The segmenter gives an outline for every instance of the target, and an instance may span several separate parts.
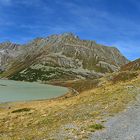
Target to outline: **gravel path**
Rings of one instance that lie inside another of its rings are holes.
[[[125,111],[112,118],[109,119],[105,125],[106,129],[99,131],[95,133],[91,136],[90,140],[140,140],[140,95],[138,95],[137,100],[134,104],[129,106]],[[140,89],[139,92],[140,94]]]

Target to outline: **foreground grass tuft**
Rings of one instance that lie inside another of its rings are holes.
[[[12,111],[12,113],[16,113],[27,112],[31,111],[31,109],[29,108],[21,108],[23,109],[19,109]]]
[[[103,129],[105,127],[101,124],[94,124],[89,126],[90,129],[99,130]]]

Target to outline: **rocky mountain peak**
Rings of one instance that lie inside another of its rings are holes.
[[[0,44],[0,49],[4,49],[5,51],[5,49],[10,50],[15,50],[19,49],[19,46],[21,45],[13,43],[9,41],[1,43]]]
[[[78,36],[73,33],[69,32],[68,32],[61,34],[61,36],[66,37],[79,38]]]
[[[88,40],[82,40],[77,36],[72,33],[66,33],[58,35],[52,35],[46,38],[38,38],[24,45],[20,46],[12,44],[4,45],[7,47],[1,47],[5,50],[9,49],[7,55],[0,55],[1,60],[1,66],[5,68],[6,73],[5,75],[14,79],[27,80],[33,81],[40,80],[45,80],[65,78],[67,79],[76,78],[95,78],[99,77],[108,72],[113,72],[119,70],[121,66],[127,64],[129,61],[122,55],[118,49],[98,44],[94,41]],[[13,47],[22,48],[18,50]],[[13,48],[11,53],[10,48]]]

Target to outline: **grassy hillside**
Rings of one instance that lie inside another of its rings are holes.
[[[66,96],[56,99],[40,101],[25,102],[19,103],[8,103],[0,105],[0,139],[13,140],[21,139],[32,140],[30,139],[38,140],[43,139],[52,140],[56,140],[61,139],[59,140],[76,139],[80,140],[88,139],[91,133],[100,129],[104,129],[104,122],[106,121],[105,117],[112,116],[116,113],[123,110],[129,102],[134,100],[137,94],[138,88],[140,88],[140,76],[138,71],[137,75],[130,79],[125,79],[125,81],[120,79],[114,83],[113,80],[117,75],[120,75],[120,73],[117,74],[107,75],[103,78],[99,79],[99,81],[75,81],[61,82],[61,84],[78,90],[78,94],[70,97]]]
[[[127,64],[121,67],[121,70],[124,71],[136,71],[140,70],[140,58]]]

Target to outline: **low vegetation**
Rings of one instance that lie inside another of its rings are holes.
[[[105,127],[101,124],[92,124],[94,125],[90,125],[89,127],[91,130],[91,131],[103,129]]]
[[[90,79],[86,80],[77,80],[73,81],[75,80],[63,81],[56,81],[48,82],[51,84],[61,86],[59,85],[73,89],[79,92],[81,92],[92,89],[97,87],[100,81],[99,79],[89,80]]]
[[[136,72],[122,71],[124,72],[120,72],[112,78],[112,82],[115,83],[120,82],[124,82],[128,80],[132,80],[132,79],[137,77],[138,75],[138,73]]]
[[[12,113],[16,113],[27,112],[31,111],[31,109],[29,108],[20,108],[22,109],[13,110]]]
[[[127,64],[121,67],[121,71],[129,71],[127,70],[132,71],[136,71],[140,70],[140,58]]]
[[[109,116],[113,116],[114,114],[119,112],[123,110],[130,101],[135,100],[140,82],[140,77],[137,76],[124,82],[119,81],[114,84],[111,80],[107,80],[106,78],[101,78],[95,85],[94,81],[90,86],[90,80],[88,84],[86,84],[82,81],[74,81],[75,82],[70,81],[65,84],[71,85],[79,90],[79,95],[68,98],[64,98],[64,97],[57,99],[42,101],[37,101],[16,103],[0,104],[0,139],[14,140],[21,139],[51,139],[56,140],[59,138],[70,139],[74,139],[76,138],[80,140],[88,139],[89,135],[90,135],[95,131],[103,129],[104,127],[105,118]],[[135,88],[126,88],[131,85]]]
[[[23,81],[27,81],[32,82],[41,80],[39,81],[48,81],[53,79],[57,80],[55,79],[74,79],[76,76],[76,74],[72,72],[68,71],[65,71],[59,68],[52,67],[48,67],[48,69],[45,69],[45,67],[43,68],[36,69],[30,68],[29,68],[21,72],[19,72],[10,77],[10,79],[14,80]]]

